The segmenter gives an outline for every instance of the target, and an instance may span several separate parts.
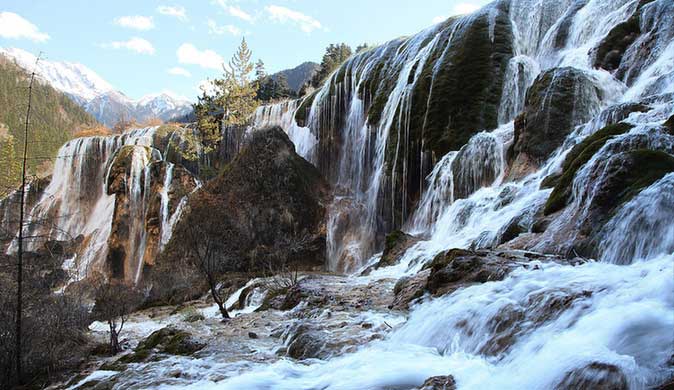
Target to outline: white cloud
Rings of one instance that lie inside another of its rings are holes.
[[[222,35],[227,33],[236,36],[242,35],[242,30],[237,27],[232,25],[228,25],[220,26],[213,20],[209,19],[207,23],[209,29],[209,33],[216,35]]]
[[[37,42],[44,42],[51,38],[49,35],[39,31],[39,28],[16,13],[8,12],[0,12],[0,37],[14,39],[25,38]]]
[[[324,29],[320,22],[312,17],[296,11],[281,6],[271,5],[265,7],[265,11],[269,14],[270,19],[282,23],[289,23],[297,25],[304,32],[308,33],[318,29]]]
[[[178,76],[191,77],[191,73],[187,70],[181,67],[173,67],[167,70],[168,75],[169,74]]]
[[[153,29],[155,26],[152,17],[141,16],[137,15],[131,16],[124,16],[113,19],[113,23],[119,26],[143,31]]]
[[[204,50],[200,50],[190,43],[183,43],[177,50],[177,55],[179,63],[184,64],[198,65],[204,68],[215,69],[221,70],[224,62],[222,57],[214,51],[208,49]]]
[[[136,52],[140,54],[147,54],[152,55],[155,53],[155,49],[152,44],[148,41],[144,39],[136,37],[134,37],[126,41],[115,41],[102,45],[103,47],[117,49],[127,49]]]
[[[160,6],[156,8],[160,14],[175,17],[183,22],[188,20],[185,7],[181,6]]]
[[[234,17],[238,18],[247,22],[254,23],[254,17],[237,6],[229,4],[228,0],[214,0],[213,2],[221,7],[230,15]]]

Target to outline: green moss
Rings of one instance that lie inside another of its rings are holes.
[[[626,123],[617,123],[619,124],[610,125],[603,128],[585,139],[571,150],[564,161],[562,175],[558,178],[555,186],[545,205],[544,214],[548,215],[560,210],[567,205],[568,199],[571,194],[571,187],[577,171],[589,161],[595,153],[599,150],[613,137],[627,132],[634,126]]]
[[[306,126],[306,121],[308,117],[311,107],[319,91],[320,90],[316,90],[310,95],[304,98],[301,103],[295,114],[295,120],[299,126]]]
[[[645,149],[640,149],[629,153],[633,168],[627,172],[623,179],[620,187],[624,189],[618,195],[615,207],[626,203],[644,189],[659,180],[667,174],[674,171],[674,156],[664,152]]]
[[[151,350],[147,349],[141,349],[137,350],[130,354],[122,356],[117,362],[118,363],[128,364],[129,363],[137,363],[145,361],[150,355]]]
[[[155,132],[155,135],[162,138],[170,136],[173,133],[177,133],[182,132],[183,128],[173,125],[166,125],[166,124],[158,127]]]
[[[174,355],[190,355],[204,347],[204,345],[192,341],[190,334],[184,331],[169,327],[154,332],[145,340],[139,344],[133,355],[128,355],[130,359],[134,359],[129,362],[135,362],[136,359],[145,360],[149,355],[152,349],[157,349],[162,352]]]

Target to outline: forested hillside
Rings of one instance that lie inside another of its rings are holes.
[[[79,130],[97,124],[95,119],[64,94],[41,82],[34,84],[30,128],[28,168],[31,175],[39,175],[48,173],[59,148]],[[20,174],[20,160],[24,136],[24,127],[28,96],[29,75],[14,63],[0,55],[0,194],[10,190],[18,185]]]

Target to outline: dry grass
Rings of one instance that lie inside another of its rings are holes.
[[[91,127],[84,128],[77,131],[75,133],[73,136],[75,138],[89,137],[96,136],[107,136],[112,134],[112,131],[107,127],[103,125],[98,124]]]

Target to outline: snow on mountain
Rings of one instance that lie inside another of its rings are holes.
[[[30,72],[35,71],[42,81],[65,93],[105,125],[112,126],[120,119],[134,119],[140,123],[155,117],[164,120],[188,114],[191,110],[191,102],[186,98],[175,95],[168,91],[147,95],[136,101],[128,97],[119,91],[92,70],[79,63],[61,62],[42,59],[36,64],[36,57],[27,51],[17,48],[0,48],[0,54],[12,59],[20,66]]]

